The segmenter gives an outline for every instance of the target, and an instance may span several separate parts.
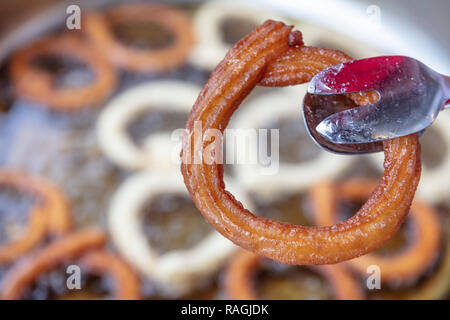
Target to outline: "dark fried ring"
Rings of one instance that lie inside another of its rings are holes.
[[[80,264],[83,270],[87,270],[101,274],[108,274],[113,280],[116,285],[115,290],[115,299],[122,300],[136,300],[140,298],[140,283],[138,277],[130,266],[123,260],[113,253],[101,250],[98,250],[88,253],[81,259]]]
[[[129,267],[117,257],[105,252],[97,251],[89,252],[90,250],[102,248],[106,241],[106,234],[98,229],[92,228],[71,233],[64,236],[37,251],[32,253],[16,263],[6,274],[0,290],[0,297],[3,299],[20,299],[23,295],[27,287],[31,285],[36,278],[40,275],[65,262],[80,258],[81,265],[95,272],[103,272],[113,277],[116,285],[114,294],[114,298],[119,299],[135,299],[139,298],[138,289],[138,282],[135,275]]]
[[[10,66],[10,72],[16,95],[37,102],[47,108],[59,111],[73,111],[82,108],[94,105],[104,100],[114,88],[117,81],[117,77],[111,65],[106,58],[85,41],[78,37],[73,35],[64,35],[62,36],[52,36],[39,41],[21,50],[13,56]],[[93,82],[79,87],[59,88],[55,88],[53,77],[48,73],[33,66],[33,59],[39,55],[62,55],[72,57],[88,65],[94,74],[95,78]]]
[[[433,208],[418,200],[413,200],[409,216],[413,225],[415,233],[406,249],[393,255],[386,256],[382,256],[372,253],[367,254],[358,258],[347,261],[346,263],[362,275],[367,275],[367,268],[372,265],[378,266],[381,271],[381,280],[385,282],[405,282],[416,279],[422,275],[435,261],[438,255],[441,242],[441,223],[438,215]],[[350,179],[337,184],[333,184],[326,181],[319,183],[312,187],[310,193],[317,225],[328,226],[339,222],[337,215],[337,205],[339,198],[351,201],[363,201],[367,199],[375,189],[377,185],[376,181],[364,179]]]
[[[116,65],[127,70],[134,72],[164,72],[182,65],[186,60],[193,44],[194,38],[191,23],[184,13],[170,6],[158,4],[128,4],[117,6],[109,10],[104,14],[93,12],[88,14],[85,23],[85,29],[95,45]],[[162,26],[172,33],[175,39],[169,46],[159,49],[143,49],[135,48],[121,43],[115,36],[110,25],[128,21],[133,22],[138,21],[153,22]]]
[[[51,183],[43,179],[31,177],[23,173],[6,170],[0,170],[0,185],[10,186],[38,196],[38,203],[31,210],[29,214],[28,225],[22,237],[6,244],[0,245],[0,264],[11,262],[30,250],[37,244],[44,239],[47,234],[58,235],[63,234],[69,230],[71,226],[71,218],[69,208],[64,196],[58,188]]]
[[[262,257],[248,251],[242,250],[233,257],[226,271],[225,286],[227,294],[230,299],[241,300],[255,300],[259,299],[256,291],[252,282],[252,276],[259,266]],[[339,265],[328,265],[324,266],[316,266],[312,267],[326,278],[331,284],[335,298],[339,300],[358,300],[363,299],[363,292],[357,281]]]

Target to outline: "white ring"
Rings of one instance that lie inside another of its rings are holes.
[[[283,21],[287,20],[274,15],[273,12],[263,10],[262,8],[236,1],[207,1],[198,9],[194,17],[194,28],[196,35],[196,45],[191,52],[190,58],[190,62],[196,66],[207,70],[211,70],[215,68],[220,61],[224,58],[231,46],[223,41],[221,35],[220,24],[225,17],[233,17],[245,19],[252,21],[258,26],[268,19]]]
[[[271,197],[285,191],[294,190],[301,191],[308,187],[315,181],[323,179],[330,179],[338,175],[351,165],[354,157],[333,154],[321,149],[318,157],[306,162],[302,162],[293,164],[286,164],[280,163],[278,173],[271,175],[263,175],[261,170],[262,166],[258,164],[237,164],[234,167],[240,180],[250,191],[261,193],[266,197]],[[282,89],[277,92],[273,92],[256,97],[237,111],[235,122],[232,123],[232,129],[261,129],[269,122],[276,118],[287,119],[298,119],[298,126],[304,126],[301,110],[303,97],[306,92],[306,86],[298,86],[288,89]],[[237,152],[248,152],[256,154],[257,150],[257,146],[253,144],[249,146],[242,143],[237,143]]]
[[[292,23],[304,34],[304,43],[311,46],[318,45],[322,42],[326,42],[332,48],[338,48],[345,52],[349,52],[354,54],[355,58],[359,58],[380,55],[379,51],[373,49],[369,46],[355,46],[357,41],[338,33],[299,21],[287,20],[268,11],[250,4],[245,4],[245,7],[241,2],[233,1],[208,1],[198,9],[194,17],[194,27],[197,39],[196,45],[192,51],[190,57],[190,62],[198,67],[210,70],[214,69],[219,62],[224,58],[231,46],[223,41],[220,28],[220,24],[221,20],[227,17],[235,17],[254,21],[256,25],[262,24],[265,20],[270,19]]]
[[[118,189],[111,202],[109,212],[109,229],[114,243],[118,250],[126,259],[146,276],[157,281],[164,293],[170,295],[182,295],[195,288],[198,283],[218,270],[237,247],[233,243],[214,230],[210,235],[190,249],[176,250],[160,255],[156,254],[143,233],[139,219],[140,210],[145,203],[157,194],[166,193],[190,196],[182,180],[181,173],[166,173],[154,170],[151,171],[143,171],[128,178]],[[247,206],[251,205],[244,192],[240,191],[228,181],[227,188],[241,201]]]
[[[417,194],[420,198],[433,203],[438,203],[441,201],[448,200],[450,192],[450,132],[449,128],[450,120],[450,113],[446,112],[441,112],[435,121],[432,125],[432,128],[438,131],[442,137],[446,145],[446,153],[441,163],[432,168],[427,168],[426,166],[422,166],[422,171],[420,180],[417,191]],[[383,154],[381,153],[371,154],[369,158],[381,172],[383,169]]]
[[[339,50],[357,59],[381,55],[381,52],[367,45],[362,45],[361,42],[341,34],[325,28],[307,24],[302,22],[300,26],[297,29],[301,31],[303,36],[303,40],[306,46],[326,47]]]
[[[170,133],[160,133],[152,142],[152,134],[147,139],[146,144],[151,144],[153,152],[148,148],[139,148],[132,140],[126,131],[127,124],[141,113],[147,110],[156,110],[161,109],[173,111],[181,111],[189,113],[201,89],[201,88],[186,82],[174,80],[163,80],[142,84],[127,90],[111,100],[99,116],[97,123],[97,134],[100,146],[109,159],[119,165],[128,169],[142,169],[155,166],[158,167],[158,164],[171,164],[170,152],[169,151],[176,147],[176,142],[170,140]],[[161,157],[166,157],[163,161]],[[163,141],[159,144],[155,143]]]

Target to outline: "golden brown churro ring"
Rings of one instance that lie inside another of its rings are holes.
[[[104,14],[93,12],[88,14],[85,23],[85,30],[92,40],[105,54],[116,65],[132,72],[161,72],[173,69],[183,64],[186,60],[194,41],[192,27],[189,20],[184,13],[170,6],[158,4],[127,4],[116,6],[108,10]],[[169,45],[161,48],[152,49],[136,47],[122,43],[115,35],[112,28],[115,24],[126,23],[131,23],[142,22],[153,23],[160,26],[172,34],[174,39]]]
[[[4,169],[0,171],[0,185],[12,187],[38,196],[38,203],[31,210],[29,214],[29,222],[27,228],[22,237],[6,244],[0,245],[0,264],[12,261],[31,249],[44,238],[47,233],[56,235],[60,235],[68,231],[71,225],[71,218],[68,206],[64,196],[58,188],[46,180],[32,177],[20,172],[10,171]]]
[[[222,177],[223,166],[214,162],[212,152],[203,152],[210,144],[198,142],[201,146],[200,150],[194,148],[194,123],[201,122],[203,132],[212,129],[217,129],[223,132],[227,125],[231,116],[242,101],[259,82],[273,86],[292,85],[310,80],[318,70],[346,59],[342,54],[328,50],[301,47],[301,33],[291,32],[292,28],[282,23],[269,20],[238,42],[228,53],[212,74],[194,105],[186,125],[186,132],[183,143],[182,164],[181,169],[188,189],[195,203],[209,223],[225,236],[241,247],[286,264],[322,264],[335,263],[360,256],[378,247],[395,234],[408,213],[420,176],[420,147],[417,135],[412,135],[384,142],[385,162],[385,171],[375,191],[354,217],[344,222],[327,227],[307,227],[278,222],[256,216],[246,209],[226,190]],[[301,64],[285,56],[303,57]],[[278,64],[275,70],[272,63]]]
[[[18,96],[37,102],[53,110],[66,111],[71,111],[96,104],[105,99],[115,86],[117,81],[117,77],[109,62],[96,50],[79,37],[74,35],[61,35],[59,36],[51,36],[39,41],[20,51],[13,56],[10,67],[10,74],[15,87],[15,91]],[[94,80],[80,86],[74,86],[58,88],[54,78],[48,72],[33,65],[35,57],[47,55],[69,57],[88,65],[91,71],[94,75]]]
[[[253,283],[253,275],[258,268],[260,264],[262,257],[247,251],[241,249],[233,258],[226,272],[225,285],[226,291],[229,298],[239,300],[255,300],[259,299]],[[326,278],[331,285],[333,293],[335,298],[341,300],[356,300],[363,299],[363,295],[362,290],[355,279],[339,265],[331,265],[327,266],[314,266],[313,268]]]
[[[3,299],[20,299],[23,295],[28,287],[41,275],[64,263],[80,259],[80,263],[81,267],[85,266],[87,270],[103,273],[111,276],[115,281],[115,287],[114,298],[119,299],[136,299],[139,297],[138,290],[138,282],[135,275],[129,267],[117,257],[109,253],[98,251],[89,252],[91,250],[100,248],[106,243],[106,236],[104,232],[96,228],[92,228],[74,232],[66,235],[55,241],[43,248],[18,261],[8,272],[5,276],[1,286],[0,297]]]
[[[385,282],[403,282],[416,279],[424,273],[435,261],[438,255],[441,239],[441,233],[440,220],[437,214],[433,208],[418,200],[413,200],[411,207],[411,212],[409,216],[413,225],[415,233],[406,249],[393,255],[385,256],[373,253],[367,254],[358,258],[347,261],[347,263],[360,274],[367,274],[367,268],[372,265],[379,266],[381,273],[381,280]],[[350,201],[363,201],[370,196],[377,185],[377,181],[362,179],[350,179],[335,185],[328,182],[317,183],[311,190],[311,198],[316,218],[317,225],[328,226],[339,222],[337,205],[339,199],[344,199]]]

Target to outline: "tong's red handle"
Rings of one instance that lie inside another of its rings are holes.
[[[323,70],[320,78],[321,86],[331,93],[343,93],[374,90],[380,87],[381,84],[386,77],[394,72],[401,69],[402,64],[405,59],[403,56],[383,56],[351,61]]]

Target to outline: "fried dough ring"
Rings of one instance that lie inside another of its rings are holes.
[[[15,91],[18,96],[35,101],[50,109],[60,111],[72,111],[98,103],[105,99],[115,86],[117,81],[117,76],[107,59],[96,50],[80,38],[73,35],[63,35],[61,36],[52,36],[39,41],[20,51],[12,58],[10,69],[11,77],[15,87]],[[55,89],[52,77],[47,72],[40,70],[32,65],[32,59],[37,56],[47,54],[69,56],[82,61],[87,64],[95,75],[95,80],[81,87],[75,87]]]
[[[85,22],[85,29],[95,45],[116,65],[127,70],[134,72],[164,72],[175,68],[181,65],[186,61],[194,41],[193,30],[190,22],[184,13],[173,7],[160,4],[134,4],[120,5],[108,10],[105,15],[95,12],[88,13]],[[144,50],[123,44],[116,38],[111,29],[111,24],[127,21],[137,21],[153,22],[158,24],[169,30],[175,37],[174,43],[165,48]]]
[[[0,172],[0,185],[7,185],[33,194],[38,196],[39,202],[30,211],[28,221],[28,225],[22,237],[7,244],[0,245],[0,264],[10,262],[16,259],[31,249],[38,243],[46,237],[47,233],[56,235],[60,235],[68,231],[71,226],[71,218],[68,206],[64,196],[58,188],[46,180],[29,176],[23,173],[2,169]]]
[[[27,256],[15,264],[8,272],[5,276],[1,287],[0,296],[3,299],[20,299],[23,295],[26,288],[40,275],[65,262],[79,258],[81,255],[81,262],[85,264],[87,268],[96,271],[104,271],[112,275],[116,281],[115,298],[122,299],[136,299],[136,280],[134,275],[131,270],[115,257],[107,253],[103,253],[93,252],[91,257],[88,252],[93,249],[97,249],[103,246],[107,239],[104,232],[96,228],[90,228],[70,233],[51,243],[47,246]],[[89,254],[83,257],[87,253]]]
[[[381,273],[381,280],[384,282],[405,282],[415,280],[424,273],[435,261],[438,255],[441,239],[441,224],[438,215],[433,208],[418,200],[414,200],[412,203],[409,216],[416,232],[414,238],[406,249],[392,256],[383,256],[373,253],[367,254],[358,258],[345,262],[361,275],[366,275],[367,267],[371,265],[376,265],[380,267]],[[328,226],[338,222],[336,205],[339,197],[350,201],[361,200],[368,198],[377,185],[376,181],[364,179],[350,179],[335,185],[328,182],[323,182],[316,185],[311,189],[311,198],[316,218],[317,225]]]
[[[445,296],[448,295],[448,290],[450,283],[450,250],[448,244],[446,244],[441,253],[441,260],[436,270],[431,274],[427,276],[427,279],[417,287],[412,288],[400,296],[385,294],[381,296],[384,299],[423,300],[430,300],[445,299]]]
[[[21,237],[6,244],[0,245],[0,264],[4,264],[13,261],[19,257],[26,252],[30,250],[45,238],[47,222],[46,215],[44,211],[39,208],[33,208],[29,214],[28,224]]]
[[[238,42],[228,53],[212,74],[194,105],[186,125],[186,132],[183,143],[182,162],[181,168],[186,185],[196,205],[209,223],[217,230],[236,244],[246,249],[286,264],[329,264],[351,259],[369,252],[387,241],[398,229],[408,212],[420,177],[420,147],[417,135],[412,135],[384,142],[385,162],[385,171],[376,190],[355,216],[344,222],[328,227],[308,227],[279,222],[256,216],[242,206],[225,188],[223,180],[223,166],[207,158],[199,164],[193,164],[192,154],[196,156],[201,155],[203,150],[194,150],[194,123],[200,120],[204,131],[212,128],[224,131],[233,112],[258,82],[267,85],[289,85],[308,81],[318,70],[346,59],[339,54],[329,50],[299,47],[289,49],[288,43],[294,45],[298,43],[298,34],[291,31],[292,27],[269,20]],[[296,57],[303,59],[303,63],[297,64]],[[209,145],[202,143],[204,149]]]
[[[102,250],[95,250],[97,251],[90,252],[81,258],[80,264],[83,270],[87,270],[102,274],[108,274],[113,280],[116,285],[115,290],[115,299],[122,300],[135,300],[140,299],[140,283],[138,277],[129,265],[115,254]]]
[[[237,300],[258,300],[259,298],[252,282],[253,274],[259,266],[262,257],[250,252],[241,249],[233,258],[226,271],[225,286],[226,291],[229,298]],[[317,271],[327,279],[331,285],[336,299],[341,300],[359,300],[363,299],[363,293],[361,288],[352,276],[339,265],[327,265],[323,266],[314,266],[313,270]]]

